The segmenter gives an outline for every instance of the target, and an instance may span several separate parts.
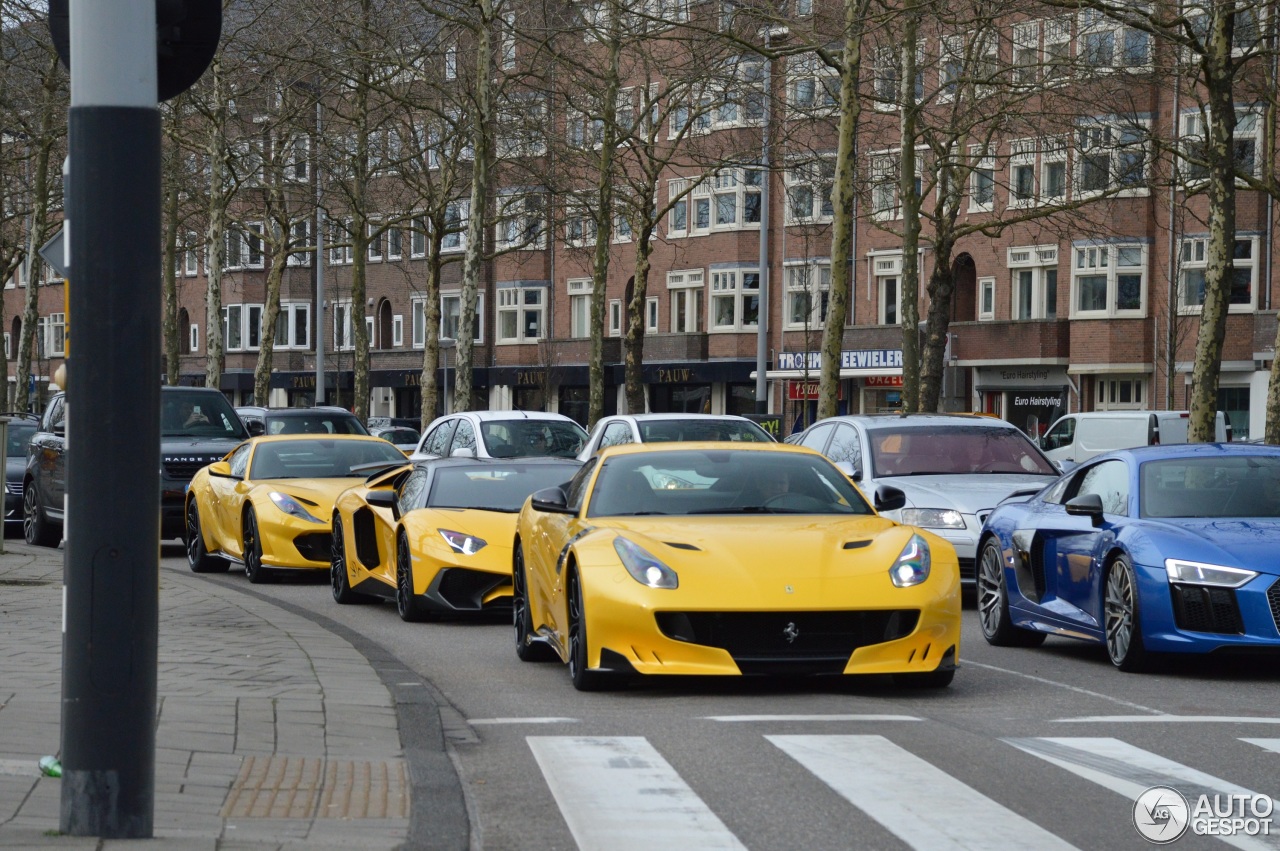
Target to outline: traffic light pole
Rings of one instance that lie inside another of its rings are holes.
[[[157,106],[156,0],[70,0],[71,105],[69,115],[71,178],[67,211],[72,269],[78,284],[72,291],[70,312],[78,318],[76,346],[68,365],[69,427],[65,570],[61,829],[64,834],[124,838],[152,837],[154,816],[158,621],[161,268],[160,247],[160,121]]]

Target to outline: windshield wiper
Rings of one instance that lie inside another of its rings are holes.
[[[713,514],[737,514],[760,513],[771,513],[775,510],[761,506],[728,506],[717,508],[699,509],[687,512],[689,515]]]
[[[669,514],[669,512],[659,511],[638,511],[634,512],[624,512],[607,515],[616,517],[623,516],[653,516],[660,515],[665,516]]]
[[[516,513],[521,509],[515,508],[507,508],[484,505],[464,506],[440,505],[434,505],[428,507],[440,509],[457,510],[461,511],[466,510],[470,510],[489,511],[503,513]]]

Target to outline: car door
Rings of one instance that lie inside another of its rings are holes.
[[[371,506],[374,517],[374,536],[378,550],[378,567],[372,571],[390,585],[395,587],[397,565],[396,561],[397,531],[399,523],[410,524],[414,522],[413,513],[422,511],[431,482],[430,469],[414,468],[397,489],[397,508],[400,518],[398,522],[391,509],[377,506]],[[413,529],[409,528],[409,540],[414,541]]]
[[[855,472],[854,481],[860,480],[864,471],[861,447],[861,439],[858,430],[848,423],[838,423],[825,452],[830,460],[837,462],[847,462],[851,464]]]
[[[459,419],[447,452],[445,457],[453,457],[461,451],[461,457],[477,457],[475,428],[465,419]]]
[[[599,445],[594,448],[599,449],[611,446],[629,444],[635,442],[639,442],[640,438],[634,434],[630,424],[621,420],[616,420],[607,424],[600,436]]]
[[[835,431],[835,423],[827,423],[816,424],[808,430],[800,441],[800,445],[825,454],[826,445]]]
[[[237,487],[242,485],[248,469],[252,448],[248,443],[236,448],[228,460],[231,470],[231,477],[208,476],[210,511],[209,524],[212,528],[215,547],[228,554],[237,555],[242,547],[239,509],[241,502],[237,495]]]
[[[557,632],[567,623],[564,595],[563,557],[572,541],[587,525],[581,517],[588,487],[598,464],[598,457],[593,457],[581,467],[565,488],[567,505],[575,514],[543,512],[538,514],[532,541],[524,541],[529,582],[531,613],[535,628],[546,626]]]
[[[458,419],[449,419],[433,427],[422,441],[420,452],[424,455],[430,457],[446,457],[451,439],[458,424]]]
[[[34,461],[39,495],[47,515],[52,518],[62,519],[66,486],[66,445],[65,432],[67,409],[65,395],[54,396],[47,409],[38,435],[32,439],[30,452],[39,457]]]

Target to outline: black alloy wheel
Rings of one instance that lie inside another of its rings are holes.
[[[398,615],[404,622],[420,622],[436,619],[423,601],[414,596],[411,556],[406,536],[401,532],[397,537],[396,560],[396,602]]]
[[[195,498],[191,498],[188,502],[186,513],[186,550],[190,569],[197,573],[219,573],[228,571],[229,564],[226,560],[212,556],[207,551],[202,534],[198,508]]]
[[[31,545],[50,547],[56,546],[59,537],[51,522],[47,519],[40,504],[38,488],[34,479],[27,481],[23,493],[23,528],[25,541]]]
[[[582,590],[578,572],[575,568],[568,578],[567,598],[569,619],[568,662],[570,678],[575,688],[580,691],[598,691],[606,689],[612,685],[611,678],[608,673],[590,670],[588,666],[588,642]]]
[[[1043,644],[1046,637],[1044,633],[1019,628],[1013,624],[1009,608],[1009,594],[1005,572],[1003,554],[997,540],[990,537],[981,550],[977,573],[977,606],[984,639],[993,646],[1022,647],[1034,647]]]
[[[1140,672],[1149,669],[1151,661],[1150,655],[1145,648],[1141,632],[1137,583],[1132,565],[1125,555],[1117,555],[1111,563],[1106,576],[1103,599],[1104,621],[1107,651],[1112,662],[1119,670],[1127,672]]]
[[[544,642],[534,640],[527,586],[527,575],[525,566],[522,542],[517,542],[514,548],[512,582],[513,586],[512,601],[516,655],[522,662],[537,662],[552,661],[556,659],[555,651]]]
[[[243,527],[243,558],[246,576],[252,584],[261,584],[271,581],[274,577],[270,570],[262,565],[262,548],[256,516],[254,509],[250,508],[245,512]]]

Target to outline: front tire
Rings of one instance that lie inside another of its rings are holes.
[[[567,594],[569,621],[569,655],[568,663],[570,677],[574,687],[580,691],[598,691],[610,688],[613,684],[613,679],[607,672],[589,670],[588,640],[584,604],[579,575],[575,569],[570,575]]]
[[[262,559],[263,553],[255,511],[250,507],[245,513],[243,525],[243,557],[246,576],[252,584],[262,584],[272,581],[274,577],[270,570],[262,565]]]
[[[196,573],[222,573],[228,570],[229,564],[223,559],[212,556],[208,553],[203,538],[200,519],[196,500],[193,498],[188,501],[186,512],[186,550],[190,569]]]
[[[1132,564],[1126,556],[1118,554],[1112,562],[1107,573],[1103,602],[1105,638],[1109,658],[1119,670],[1132,673],[1148,670],[1151,661],[1150,656],[1144,645],[1141,631],[1137,584]]]
[[[414,594],[411,557],[406,536],[402,533],[397,537],[396,560],[396,599],[397,613],[403,622],[421,622],[433,619],[433,613]]]
[[[527,586],[527,574],[524,562],[523,545],[518,541],[514,549],[512,581],[513,585],[512,602],[516,655],[522,662],[538,662],[551,661],[555,659],[554,651],[544,642],[534,640]]]
[[[45,515],[39,499],[39,492],[35,480],[31,479],[25,485],[23,495],[23,521],[24,539],[29,545],[53,547],[58,544],[59,535]]]
[[[980,556],[977,574],[977,606],[984,639],[993,646],[1018,647],[1033,647],[1041,645],[1045,639],[1045,634],[1020,628],[1013,624],[1009,608],[1009,594],[1005,575],[1003,555],[997,541],[993,537],[985,543]]]

